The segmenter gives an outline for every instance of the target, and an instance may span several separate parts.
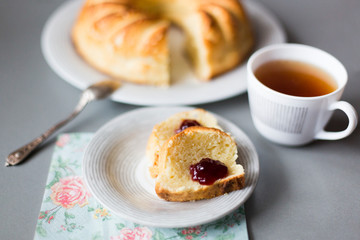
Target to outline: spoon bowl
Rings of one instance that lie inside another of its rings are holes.
[[[97,82],[91,85],[86,89],[85,89],[83,93],[86,94],[84,93],[92,94],[93,98],[93,100],[98,100],[103,99],[108,97],[112,94],[121,86],[121,82],[119,80],[109,79],[107,80],[105,80]]]

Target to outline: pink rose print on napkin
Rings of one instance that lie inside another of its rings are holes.
[[[64,147],[70,140],[70,136],[69,134],[65,134],[63,135],[57,140],[56,145],[59,147]]]
[[[151,230],[146,227],[135,227],[134,229],[126,228],[124,228],[120,230],[120,234],[117,236],[113,236],[112,235],[111,240],[150,240],[152,236],[152,234]]]
[[[54,204],[59,205],[63,207],[68,209],[73,207],[77,204],[82,207],[88,204],[88,199],[91,195],[87,190],[85,186],[81,177],[77,176],[68,176],[70,177],[63,178],[58,182],[54,184],[51,188],[52,192],[50,196]]]

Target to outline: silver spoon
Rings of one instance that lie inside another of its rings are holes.
[[[5,166],[9,166],[16,165],[21,162],[42,143],[51,135],[57,130],[66,124],[78,115],[85,107],[88,103],[97,100],[105,98],[109,96],[119,88],[121,84],[119,80],[105,80],[96,83],[90,86],[84,90],[77,105],[72,113],[64,120],[59,122],[49,129],[44,133],[29,143],[21,147],[13,152],[7,157],[6,161]]]

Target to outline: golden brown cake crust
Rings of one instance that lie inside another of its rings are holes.
[[[187,50],[194,67],[195,72],[199,79],[207,81],[234,68],[248,56],[254,44],[253,35],[250,24],[241,3],[237,0],[178,0],[174,1],[164,0],[87,0],[81,10],[72,30],[72,38],[76,51],[93,67],[111,76],[135,83],[165,86],[170,85],[170,64],[167,34],[171,22],[183,29],[187,39]]]
[[[175,201],[180,202],[189,201],[189,199],[194,200],[210,199],[236,190],[239,190],[245,187],[245,173],[240,176],[236,176],[215,182],[213,185],[204,187],[196,191],[192,191],[177,193],[171,192],[166,189],[162,188],[160,183],[155,184],[155,190],[158,196],[163,199],[169,201]]]
[[[137,11],[131,7],[129,0],[87,0],[81,10],[72,30],[72,38],[76,51],[92,66],[102,72],[113,77],[139,84],[148,84],[161,86],[165,86],[169,85],[170,78],[167,39],[167,31],[169,27],[169,21],[162,19],[155,19],[142,12]]]

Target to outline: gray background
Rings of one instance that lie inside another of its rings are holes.
[[[255,192],[246,203],[246,212],[249,235],[251,239],[359,239],[360,233],[360,139],[359,128],[348,138],[338,141],[318,141],[304,147],[292,148],[276,145],[262,138],[256,131],[251,121],[248,105],[247,94],[218,102],[198,106],[207,109],[223,116],[237,125],[247,134],[256,146],[260,159],[261,174]],[[48,17],[64,1],[60,0],[1,0],[0,5],[0,239],[32,239],[43,196],[50,161],[54,145],[53,137],[22,166],[7,168],[3,167],[4,161],[9,152],[32,139],[56,122],[69,114],[78,100],[80,91],[59,78],[49,67],[43,57],[40,47],[40,38],[43,27]],[[277,16],[287,32],[289,42],[296,42],[314,46],[329,52],[341,60],[349,72],[349,82],[342,99],[351,102],[360,113],[360,46],[360,0],[260,0],[263,4]],[[122,113],[139,107],[105,100],[89,105],[83,113],[70,124],[63,128],[61,132],[93,132],[111,119]],[[327,129],[338,130],[347,126],[344,114],[336,112]]]

